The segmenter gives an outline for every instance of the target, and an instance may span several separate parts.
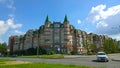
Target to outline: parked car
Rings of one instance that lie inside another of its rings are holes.
[[[109,61],[108,57],[105,52],[98,52],[96,56],[97,56],[97,61],[101,61],[108,62]]]

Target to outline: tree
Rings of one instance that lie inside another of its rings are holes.
[[[0,53],[5,54],[7,53],[7,44],[5,43],[0,43]]]
[[[104,44],[104,51],[107,53],[115,53],[119,51],[118,45],[119,45],[117,41],[111,38],[107,38],[109,39],[105,39]]]
[[[110,40],[111,39],[106,39],[105,37],[104,44],[104,51],[107,53],[111,53],[111,48],[110,43],[111,45]]]

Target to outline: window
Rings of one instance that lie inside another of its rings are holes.
[[[55,43],[59,43],[59,37],[54,37]]]
[[[59,29],[54,29],[54,32],[59,32]]]
[[[55,28],[59,28],[60,26],[60,24],[54,24],[54,26]]]
[[[50,40],[49,39],[45,39],[46,44],[47,43],[50,43]]]
[[[64,34],[70,34],[70,32],[64,32]]]
[[[45,32],[46,35],[50,35],[52,33],[48,32]]]

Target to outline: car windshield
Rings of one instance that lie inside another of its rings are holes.
[[[99,53],[96,55],[105,55],[105,53]]]

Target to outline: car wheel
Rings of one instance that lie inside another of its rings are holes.
[[[106,61],[109,62],[109,60]]]
[[[105,62],[108,62],[110,60],[105,60]]]

